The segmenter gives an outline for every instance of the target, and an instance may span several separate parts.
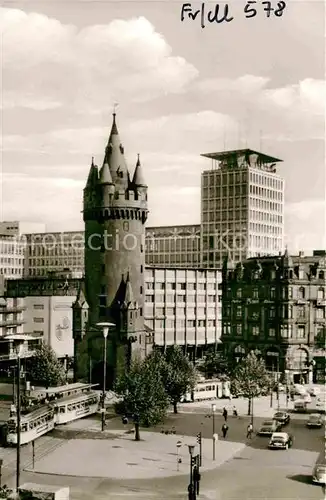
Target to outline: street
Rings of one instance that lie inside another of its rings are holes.
[[[216,469],[203,472],[199,499],[204,500],[274,500],[278,499],[289,500],[319,500],[324,498],[323,487],[311,484],[311,473],[318,454],[324,445],[324,429],[309,429],[305,427],[306,415],[291,415],[291,423],[285,429],[294,435],[294,447],[286,451],[272,451],[267,449],[268,437],[253,436],[252,440],[246,440],[246,429],[249,418],[244,416],[238,418],[228,417],[229,432],[227,436],[228,441],[246,442],[247,446],[235,456]],[[118,498],[124,500],[130,499],[139,500],[144,498],[180,500],[187,498],[188,476],[183,474],[166,478],[140,479],[125,479],[121,470],[121,479],[74,477],[44,474],[22,471],[21,482],[29,481],[47,484],[67,485],[71,487],[71,500],[102,500]],[[194,413],[170,415],[162,429],[171,430],[173,426],[177,434],[185,436],[194,436],[201,430],[203,437],[210,439],[212,435],[212,418]],[[38,458],[50,454],[53,450],[62,446],[62,441],[54,434],[37,439],[36,454]],[[12,449],[1,449],[1,454],[5,460],[3,475],[3,481],[12,484],[15,470],[15,459],[16,451]],[[22,458],[23,468],[31,467],[31,445],[22,448]],[[221,435],[221,427],[225,419],[218,413],[215,417],[215,428],[219,435],[219,440],[216,445],[217,452]],[[107,423],[107,429],[125,428],[120,418],[112,418]],[[258,417],[254,420],[254,428],[258,428],[264,418]],[[155,429],[141,430],[141,436],[151,430],[161,433],[162,426]],[[72,440],[73,436],[70,431],[65,439]]]

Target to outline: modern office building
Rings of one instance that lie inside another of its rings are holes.
[[[263,357],[269,370],[278,371],[287,374],[289,381],[297,381],[325,383],[326,282],[325,278],[326,268],[326,251],[314,251],[312,257],[301,254],[290,257],[286,251],[283,255],[248,259],[235,265],[229,261],[225,261],[222,276],[222,341],[228,356],[236,362],[249,352],[253,350]]]
[[[216,346],[220,343],[221,331],[221,301],[222,297],[221,286],[221,272],[217,270],[172,268],[152,268],[148,267],[145,271],[145,322],[154,332],[154,339],[155,345],[163,349],[170,345],[176,344],[182,346],[192,359],[200,358],[208,346]]]
[[[36,233],[26,234],[26,249],[24,271],[24,276],[47,276],[49,272],[57,272],[66,269],[73,273],[75,277],[81,277],[84,273],[84,231],[72,231],[68,232]],[[187,267],[192,268],[200,265],[200,225],[185,225],[179,226],[149,227],[145,229],[145,259],[146,265],[165,267]]]
[[[151,227],[146,228],[146,251],[145,255],[146,265],[168,268],[169,267],[195,268],[200,266],[200,225],[182,225],[180,226],[173,226]]]
[[[144,317],[145,327],[154,332],[153,343],[162,350],[173,344],[180,345],[192,359],[201,357],[207,348],[220,344],[222,312],[221,272],[216,270],[196,269],[146,267],[144,275],[145,283],[145,296]],[[36,336],[52,347],[59,358],[72,357],[74,352],[72,324],[73,320],[73,307],[83,280],[62,273],[48,277],[29,277],[7,281],[6,297],[0,297],[0,336],[16,333],[30,335],[32,347]]]
[[[248,149],[205,154],[201,155],[212,160],[211,169],[202,172],[201,195],[201,265],[205,267],[222,268],[223,259],[227,257],[234,262],[238,262],[244,259],[260,255],[274,255],[283,250],[284,228],[284,181],[276,172],[276,164],[282,160]]]

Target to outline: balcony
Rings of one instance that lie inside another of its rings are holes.
[[[12,353],[4,354],[0,355],[0,363],[1,361],[16,360],[17,358],[17,354],[13,352]],[[24,350],[21,356],[20,355],[21,359],[25,359],[31,357],[35,354],[35,350],[29,350],[31,351],[26,350],[25,352]]]

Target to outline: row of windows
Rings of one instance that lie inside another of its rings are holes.
[[[230,322],[223,325],[223,335],[231,335],[242,336],[246,332],[251,336],[255,337],[260,336],[264,336],[264,330],[260,327],[255,325],[244,328],[242,324],[238,324],[232,327]],[[280,334],[282,338],[286,338],[303,339],[306,337],[306,329],[305,325],[298,325],[297,328],[293,328],[293,325],[280,325]],[[277,333],[275,328],[268,328],[267,333],[267,337],[276,337],[276,333]]]
[[[219,185],[223,184],[224,185],[228,183],[231,184],[243,182],[247,183],[248,175],[247,170],[240,172],[233,172],[229,170],[224,171],[220,170],[210,170],[212,171],[202,173],[202,181],[204,187],[213,185],[215,182],[215,185]]]
[[[277,308],[272,306],[265,309],[257,308],[255,311],[254,307],[248,307],[248,315],[249,319],[255,320],[259,320],[263,314],[271,319],[278,317],[281,317],[287,319],[293,319],[294,317],[298,319],[302,319],[306,318],[308,313],[309,309],[303,305],[299,305],[294,310],[293,306],[283,306],[279,312]],[[325,309],[322,307],[317,307],[315,310],[315,319],[325,319]],[[235,307],[234,313],[235,317],[240,318],[244,315],[244,310],[243,306],[239,305]],[[227,306],[223,311],[226,317],[232,316],[232,311],[231,306]]]
[[[283,193],[279,191],[275,191],[270,189],[259,187],[255,185],[250,185],[250,194],[252,194],[267,198],[270,200],[274,200],[283,201]]]
[[[272,176],[263,175],[257,174],[259,173],[250,172],[250,182],[253,182],[260,185],[270,187],[277,190],[282,190],[284,185],[283,180],[281,180],[271,177]]]
[[[220,289],[217,283],[194,283],[188,282],[190,283],[175,283],[155,282],[155,289],[160,290],[182,290],[186,291],[197,290],[209,290],[213,291],[217,288]],[[154,282],[146,282],[146,290],[154,290]]]
[[[259,199],[257,198],[251,197],[249,198],[250,202],[250,208],[255,208],[282,213],[283,211],[283,204],[281,203],[277,203]]]
[[[165,239],[161,241],[156,240],[147,244],[146,247],[146,251],[151,253],[155,252],[157,253],[178,251],[182,250],[188,252],[193,252],[198,250],[200,246],[200,238],[195,240],[191,239]]]
[[[8,277],[11,276],[22,276],[23,272],[23,267],[19,268],[0,268],[0,274]]]
[[[265,298],[276,299],[279,295],[277,291],[276,287],[266,288],[248,288],[243,289],[240,287],[233,291],[232,288],[227,288],[227,298],[232,298],[233,296],[237,298],[250,297],[256,299],[261,298]],[[309,295],[305,287],[302,286],[298,288],[289,287],[281,289],[281,297],[286,300],[287,299],[300,299],[304,300],[309,297]],[[323,300],[325,297],[325,288],[320,286],[317,290],[317,300]]]
[[[250,220],[255,220],[265,222],[281,224],[283,217],[276,214],[273,214],[259,210],[250,210],[249,213]]]
[[[253,223],[251,222],[249,225],[249,230],[253,232],[267,234],[278,235],[282,235],[283,233],[283,227],[276,227],[272,225]]]
[[[189,320],[181,319],[182,318],[174,320],[155,320],[155,327],[154,324],[154,320],[146,320],[146,325],[150,328],[156,329],[177,328],[185,328],[187,325],[187,328],[196,328],[196,326],[200,328],[204,327],[211,328],[216,327],[217,323],[216,319],[205,319],[195,320],[193,319]]]

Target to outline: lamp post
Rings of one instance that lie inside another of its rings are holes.
[[[215,456],[216,444],[215,446],[216,441],[215,432],[215,419],[216,405],[214,404],[213,403],[211,407],[212,411],[212,434],[213,452],[213,461],[215,461]]]
[[[188,445],[188,447],[190,458],[190,482],[188,487],[189,497],[190,499],[194,498],[195,493],[194,489],[193,478],[193,456],[195,445]]]
[[[5,340],[13,341],[14,348],[16,352],[17,358],[17,372],[16,387],[17,391],[16,398],[16,420],[17,424],[16,429],[17,437],[16,460],[16,492],[18,493],[20,481],[20,450],[21,442],[20,444],[21,432],[21,402],[20,385],[21,365],[21,361],[22,347],[24,343],[30,339],[30,337],[26,335],[11,335],[5,337]]]
[[[103,366],[103,388],[102,395],[101,424],[101,430],[104,431],[105,425],[105,406],[106,384],[106,371],[107,349],[107,340],[109,329],[111,326],[115,326],[115,324],[108,322],[101,322],[96,324],[98,327],[103,329],[104,344],[103,361],[104,365]]]

